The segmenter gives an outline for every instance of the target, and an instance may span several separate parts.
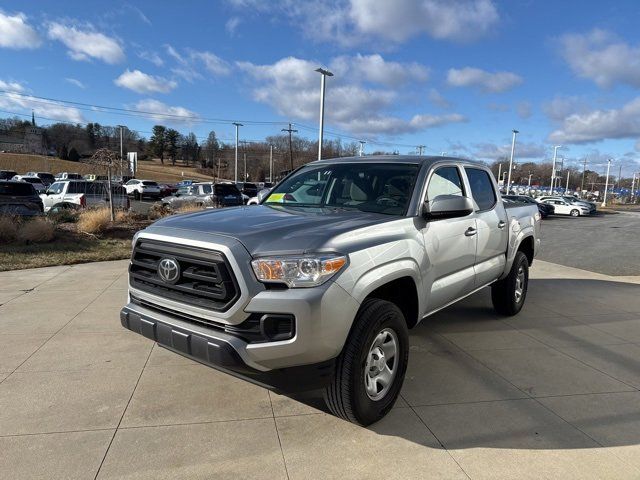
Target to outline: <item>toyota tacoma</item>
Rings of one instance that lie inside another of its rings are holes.
[[[175,352],[235,376],[281,392],[322,388],[330,412],[362,426],[381,419],[395,405],[407,368],[409,349],[408,331],[430,315],[489,285],[494,308],[502,315],[517,315],[526,300],[529,268],[539,247],[540,216],[535,205],[503,203],[491,171],[480,163],[455,158],[412,156],[370,156],[314,161],[294,171],[261,198],[260,204],[171,216],[157,222],[135,235],[129,271],[129,303],[121,310],[121,325]]]

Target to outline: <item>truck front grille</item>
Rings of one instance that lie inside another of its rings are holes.
[[[172,244],[142,239],[136,243],[133,251],[129,271],[130,287],[175,301],[198,307],[220,312],[228,310],[240,296],[239,288],[228,261],[221,252],[194,247]],[[173,259],[179,266],[179,277],[171,282],[163,280],[159,274],[158,267],[162,259]]]

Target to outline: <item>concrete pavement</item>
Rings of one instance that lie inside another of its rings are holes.
[[[126,260],[0,273],[0,478],[152,478],[288,478],[292,479],[363,478],[593,478],[640,479],[640,279],[631,277],[623,279],[535,261],[526,308],[517,317],[501,318],[492,311],[487,290],[431,317],[411,332],[410,364],[400,400],[388,417],[369,428],[360,428],[326,414],[320,398],[312,393],[294,399],[272,393],[175,355],[120,327],[118,313],[126,294]]]

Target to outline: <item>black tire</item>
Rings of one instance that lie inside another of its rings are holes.
[[[393,303],[378,299],[367,299],[361,306],[347,340],[340,355],[337,359],[333,379],[325,391],[325,401],[331,413],[350,422],[365,426],[369,425],[381,419],[391,410],[397,399],[405,376],[408,360],[409,345],[407,324],[401,310]],[[379,399],[371,399],[365,387],[365,370],[370,351],[377,337],[384,332],[391,337],[391,332],[395,333],[396,351],[392,364],[395,374],[386,390]]]
[[[573,217],[577,217],[581,215],[580,214],[579,210],[575,209],[574,209],[570,211],[570,215]]]
[[[507,277],[493,284],[491,290],[492,302],[495,310],[502,315],[511,316],[516,315],[522,308],[525,302],[528,287],[529,271],[529,263],[526,255],[519,250],[516,254],[512,267]],[[519,281],[519,273],[521,273],[520,281],[522,284],[520,295],[516,295]]]
[[[134,191],[134,199],[138,201],[142,200],[141,199],[141,196],[140,192],[136,191]]]

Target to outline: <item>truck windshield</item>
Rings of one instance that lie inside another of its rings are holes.
[[[406,213],[413,190],[419,168],[418,164],[386,163],[357,163],[326,164],[304,167],[282,182],[270,193],[263,203],[267,205],[285,205],[289,207],[308,207],[350,209],[392,215],[402,215]]]

